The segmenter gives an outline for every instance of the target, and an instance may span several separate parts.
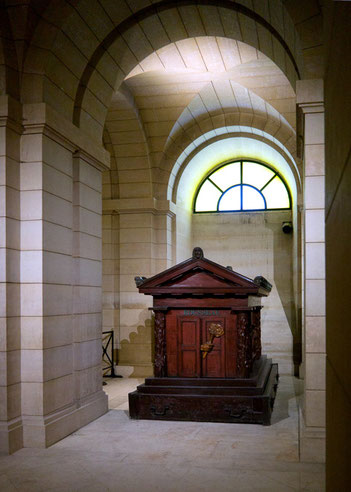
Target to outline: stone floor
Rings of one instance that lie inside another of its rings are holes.
[[[109,396],[110,412],[47,449],[23,449],[11,456],[0,458],[0,492],[32,492],[47,491],[54,492],[86,491],[147,492],[268,491],[272,492],[299,491],[324,491],[324,465],[299,463],[298,414],[298,397],[300,390],[300,381],[284,375],[280,380],[271,427],[257,425],[181,422],[129,421],[127,395],[142,380],[130,379],[106,379],[107,385],[103,387]]]

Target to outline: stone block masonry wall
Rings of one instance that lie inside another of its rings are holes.
[[[73,286],[73,313],[74,317],[73,334],[73,344],[75,403],[80,408],[79,427],[91,421],[95,414],[104,409],[106,402],[101,386],[101,337],[102,315],[101,311],[102,299],[102,253],[101,249],[102,239],[101,170],[97,169],[86,156],[76,153],[73,160],[73,247],[74,269],[75,276]]]
[[[58,412],[69,413],[74,405],[73,376],[73,296],[74,264],[72,256],[73,238],[72,232],[73,220],[72,195],[72,152],[39,131],[32,134],[27,134],[22,137],[21,155],[21,308],[22,315],[21,326],[22,393],[23,401],[22,408],[24,427],[24,445],[28,447],[48,445],[61,437],[54,432],[47,416]]]
[[[120,339],[119,326],[120,311],[119,306],[119,218],[119,214],[108,212],[103,214],[102,219],[102,248],[103,256],[102,267],[103,271],[102,282],[103,291],[102,296],[103,320],[103,331],[114,331],[115,346],[113,348],[115,355],[115,361],[117,361],[117,344]]]
[[[154,200],[140,198],[133,200],[104,200],[103,233],[105,240],[103,246],[106,256],[103,261],[103,268],[104,330],[114,330],[118,361],[117,373],[124,376],[141,377],[153,375],[153,345],[152,341],[153,325],[152,316],[150,310],[152,300],[147,296],[140,295],[135,285],[134,276],[141,276],[150,277],[170,267],[172,263],[172,220],[173,214],[168,210],[164,210],[163,203],[159,204]],[[107,242],[112,238],[119,243],[111,243]]]
[[[299,81],[297,85],[297,102],[303,114],[304,128],[304,273],[304,314],[305,338],[304,343],[305,387],[302,425],[301,434],[301,457],[303,461],[312,461],[323,462],[325,458],[325,391],[326,387],[325,374],[326,361],[325,328],[325,237],[324,229],[325,201],[324,126],[324,107],[323,80],[313,80]]]
[[[253,278],[258,275],[264,275],[273,285],[272,291],[268,297],[262,299],[263,308],[261,317],[262,323],[262,352],[272,358],[274,362],[279,363],[279,374],[293,374],[293,359],[292,355],[293,333],[296,331],[292,290],[292,245],[293,239],[291,235],[284,234],[281,229],[282,222],[291,220],[292,211],[273,211],[269,212],[227,214],[193,214],[193,247],[202,246],[206,257],[225,266],[231,265],[235,271]]]
[[[90,420],[96,406],[100,406],[100,413],[105,404],[105,398],[101,388],[101,173],[80,156],[73,157],[72,149],[42,132],[26,134],[22,138],[21,193],[21,216],[22,220],[21,239],[22,377],[24,436],[24,446],[48,446]]]
[[[0,96],[0,103],[0,246],[0,453],[11,453],[22,447],[23,440],[22,435],[21,400],[20,319],[20,189],[20,162],[19,148],[21,128],[20,124],[21,110],[20,105],[7,96]]]
[[[5,267],[1,269],[2,281],[0,351],[1,379],[0,432],[1,452],[13,452],[22,447],[45,447],[57,441],[107,411],[107,398],[102,389],[101,358],[101,267],[101,172],[104,167],[104,151],[100,152],[76,129],[68,128],[58,116],[46,124],[47,115],[42,113],[42,108],[26,107],[26,126],[18,128],[12,121],[9,129],[0,128],[0,132],[7,157],[1,159],[2,194],[1,224],[3,231],[1,249]],[[79,140],[87,152],[77,146],[74,140]],[[94,157],[90,152],[102,158],[102,162]],[[52,130],[56,125],[62,132]]]
[[[171,218],[166,214],[159,214],[152,212],[135,211],[135,213],[120,213],[120,342],[119,361],[121,365],[133,367],[133,376],[138,377],[153,374],[152,357],[152,327],[151,314],[149,310],[151,300],[146,296],[141,296],[135,287],[134,276],[144,276],[149,277],[169,267],[171,263]]]

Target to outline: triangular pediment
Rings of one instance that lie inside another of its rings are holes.
[[[238,283],[231,280],[220,277],[212,272],[211,271],[199,268],[195,268],[180,275],[172,278],[158,285],[160,287],[172,286],[173,287],[203,287],[207,286],[216,288],[234,286],[239,287],[240,285]]]
[[[148,279],[143,280],[139,287],[139,292],[147,294],[168,294],[175,295],[185,293],[194,293],[199,294],[212,292],[217,294],[226,293],[242,293],[253,294],[258,293],[259,287],[253,280],[234,271],[230,267],[225,267],[203,257],[197,258],[193,257],[166,270]]]

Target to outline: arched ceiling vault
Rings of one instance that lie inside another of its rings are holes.
[[[55,18],[55,10],[62,2],[51,2],[42,14],[43,21],[32,38],[32,45],[25,62],[23,77],[23,99],[27,102],[46,101],[97,140],[101,140],[106,114],[114,91],[129,73],[149,55],[165,46],[188,38],[212,36],[218,36],[238,40],[259,50],[276,63],[286,75],[293,86],[302,68],[298,38],[294,26],[281,1],[249,1],[207,0],[203,2],[191,0],[134,3],[121,0],[114,2],[106,0],[95,1],[81,0],[77,2],[65,2],[65,18],[63,22],[61,13]]]
[[[106,194],[103,188],[103,198],[119,198],[152,197],[152,183],[148,145],[143,123],[133,96],[126,85],[122,85],[119,91],[114,93],[109,112],[105,123],[104,142],[106,147],[110,152],[113,158],[111,161],[111,171],[104,175]],[[111,195],[107,194],[110,190]],[[110,177],[111,183],[108,182]]]
[[[115,88],[117,69],[117,83],[131,70],[131,66],[161,47],[154,37],[161,37],[163,45],[189,37],[214,34],[230,37],[260,48],[264,45],[271,51],[280,53],[279,40],[283,40],[292,54],[304,78],[317,78],[323,76],[322,40],[323,0],[304,0],[302,9],[300,0],[271,0],[203,1],[160,1],[146,0],[135,2],[124,0],[26,0],[26,2],[4,2],[1,15],[0,34],[12,53],[7,62],[0,60],[8,82],[0,89],[5,93],[18,94],[20,85],[22,102],[49,102],[60,113],[72,121],[79,86],[87,93],[86,109],[91,101],[109,105],[102,94]],[[107,42],[124,29],[128,29],[133,25],[137,25],[141,38],[122,34],[119,45],[125,55],[120,56],[117,49],[111,50]],[[94,115],[87,114],[86,123],[96,128],[96,107]],[[90,72],[90,83],[86,83],[83,74]],[[228,16],[224,6],[233,10],[233,17]],[[105,54],[98,61],[94,54]],[[213,26],[218,26],[222,33],[215,32]],[[98,84],[107,86],[97,89]]]
[[[246,158],[267,163],[282,175],[286,181],[290,190],[294,206],[296,206],[301,196],[301,181],[299,172],[292,156],[286,148],[272,136],[263,131],[255,130],[249,127],[241,126],[227,126],[209,132],[197,139],[180,154],[174,164],[168,185],[167,198],[186,209],[191,210],[196,189],[205,175],[218,165],[237,159]]]
[[[126,78],[123,86],[133,100],[141,126],[144,130],[148,149],[148,159],[151,169],[152,193],[156,198],[166,199],[169,181],[175,162],[185,149],[190,148],[194,140],[209,132],[228,126],[239,125],[249,127],[269,135],[285,146],[289,153],[295,156],[295,94],[288,79],[274,63],[256,49],[239,42],[224,38],[208,37],[183,40],[181,43],[175,43],[153,53],[139,64]],[[139,172],[138,186],[145,186],[145,158],[139,154],[139,144],[137,133],[127,132],[130,127],[130,120],[122,133],[114,131],[113,125],[121,126],[113,104],[106,123],[109,129],[117,158],[117,167],[119,162],[124,163],[118,156],[123,152],[126,137],[135,144],[130,154],[141,163],[133,162],[133,169]],[[117,97],[121,90],[117,90],[114,97]],[[134,175],[133,182],[138,178]]]
[[[271,133],[287,142],[287,135],[295,125],[294,90],[296,80],[304,72],[298,33],[284,3],[292,13],[291,1],[281,0],[190,0],[154,2],[150,0],[140,2],[101,0],[54,0],[45,2],[29,1],[27,10],[34,13],[33,32],[29,32],[29,16],[22,37],[28,45],[22,52],[22,101],[27,102],[46,102],[98,142],[102,140],[105,121],[113,122],[113,113],[120,98],[119,89],[124,80],[134,102],[134,120],[139,127],[138,131],[144,147],[143,155],[135,155],[137,161],[144,160],[143,169],[135,168],[136,174],[140,171],[140,189],[148,182],[148,194],[156,194],[168,184],[169,170],[158,166],[169,146],[180,139],[185,141],[198,131],[197,126],[204,132],[234,122],[240,113],[239,122],[262,128],[265,113],[275,113],[264,123],[272,125]],[[117,167],[123,163],[113,132],[109,129],[108,145],[113,146]],[[160,94],[154,94],[156,104],[152,105],[152,90],[164,90],[163,100]],[[150,171],[154,189],[147,175]],[[170,93],[172,83],[176,92]],[[18,48],[18,59],[22,51]],[[17,7],[13,6],[13,15]]]
[[[271,139],[264,135],[259,135],[243,131],[239,128],[228,131],[224,138],[219,135],[207,138],[206,142],[200,143],[190,154],[180,156],[175,166],[178,170],[175,179],[170,179],[169,188],[169,195],[176,204],[186,210],[191,211],[196,190],[205,175],[215,167],[226,162],[243,158],[251,159],[268,164],[283,176],[290,190],[293,208],[298,204],[300,188],[297,170],[285,149],[276,145]]]

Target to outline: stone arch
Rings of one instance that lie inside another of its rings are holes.
[[[102,136],[104,122],[113,91],[140,60],[152,52],[171,42],[188,37],[220,35],[240,40],[259,49],[274,61],[287,75],[293,86],[301,70],[298,39],[293,24],[282,3],[277,0],[272,8],[269,1],[251,3],[237,2],[211,0],[202,2],[191,0],[179,2],[170,1],[160,2],[132,12],[126,2],[119,2],[118,8],[109,2],[87,2],[82,0],[75,6],[67,5],[56,21],[57,5],[50,4],[44,13],[45,22],[39,26],[33,39],[33,50],[27,58],[25,69],[26,102],[46,101],[99,141]],[[31,94],[28,89],[41,79],[38,89]],[[44,30],[47,44],[47,34],[50,34],[49,48],[43,46]]]
[[[196,20],[198,16],[198,24],[192,33],[187,32],[188,37],[203,35],[204,36],[225,36],[236,39],[239,35],[244,42],[259,49],[276,63],[287,76],[293,86],[299,75],[299,69],[289,45],[292,41],[288,44],[281,33],[281,24],[277,29],[255,12],[240,4],[229,2],[211,1],[202,6],[200,1],[193,7],[194,1],[182,2],[177,11],[175,2],[160,2],[144,9],[134,15],[133,24],[129,18],[112,31],[104,41],[103,46],[98,46],[85,70],[76,93],[75,106],[73,121],[77,126],[84,127],[83,117],[87,118],[86,111],[91,104],[91,98],[94,97],[93,84],[89,81],[94,77],[94,67],[107,55],[108,49],[115,51],[117,57],[122,39],[132,39],[137,44],[145,46],[144,52],[139,55],[141,59],[158,49],[173,41],[170,24],[174,24],[174,19],[170,18],[161,20],[162,13],[179,12],[180,8],[191,8],[192,22],[196,24]],[[224,22],[238,27],[236,33],[225,29]],[[125,75],[134,68],[131,60]],[[257,24],[265,34],[260,39]],[[91,115],[98,124],[99,117],[98,113]],[[118,70],[117,77],[117,84],[122,75]],[[181,39],[185,36],[178,34],[175,39]],[[146,36],[148,43],[144,44]],[[162,28],[163,34],[159,35]],[[95,131],[99,127],[95,125]],[[184,17],[181,16],[184,24]],[[223,13],[219,9],[224,9]],[[218,22],[214,21],[218,17]],[[113,91],[112,86],[109,91]]]
[[[111,179],[111,199],[119,198],[146,197],[152,196],[153,192],[149,155],[149,150],[145,130],[132,94],[125,85],[120,91],[115,93],[106,120],[104,130],[109,137],[109,143],[113,158],[111,161],[111,169],[109,172]],[[133,173],[133,178],[131,178],[131,170]]]
[[[253,98],[251,94],[252,107],[249,109],[240,105],[224,107],[220,115],[217,110],[210,111],[204,119],[194,116],[190,109],[192,104],[196,104],[196,98],[187,106],[176,122],[166,142],[161,159],[159,163],[159,168],[168,173],[169,179],[167,184],[160,185],[154,190],[158,198],[169,199],[173,195],[170,191],[180,167],[179,161],[184,161],[189,154],[195,151],[197,146],[212,138],[214,133],[218,135],[218,130],[225,128],[229,134],[228,127],[239,127],[235,132],[242,131],[240,127],[245,127],[257,130],[255,138],[267,136],[276,145],[288,155],[291,167],[296,176],[296,181],[300,181],[299,173],[294,160],[296,156],[296,136],[295,131],[289,123],[270,105],[257,96]],[[241,86],[241,90],[247,90]]]
[[[237,138],[243,138],[255,140],[262,142],[270,147],[275,151],[280,154],[289,167],[284,170],[271,163],[275,168],[286,176],[286,170],[291,171],[288,179],[289,185],[293,192],[294,204],[299,203],[301,198],[301,177],[293,158],[289,151],[276,139],[266,132],[258,130],[255,133],[251,128],[242,125],[238,126],[230,126],[221,128],[208,132],[204,135],[204,140],[199,139],[193,143],[197,143],[196,147],[187,152],[187,149],[180,154],[173,167],[168,185],[167,198],[177,204],[177,197],[179,185],[183,174],[188,164],[198,153],[214,143],[228,139]],[[239,154],[230,156],[228,153],[227,158],[222,156],[218,157],[219,160],[215,164],[232,157],[233,158],[245,157],[240,149]],[[247,157],[257,158],[257,155],[251,155],[249,151]]]
[[[118,171],[116,163],[116,159],[114,149],[112,142],[110,133],[106,126],[105,126],[103,134],[103,144],[105,148],[110,154],[110,169],[103,172],[102,175],[102,195],[103,199],[110,199],[119,198],[119,194],[118,185],[119,181],[118,176]]]
[[[168,185],[168,197],[176,211],[175,238],[174,245],[178,262],[187,257],[196,240],[198,244],[204,244],[215,255],[223,255],[238,268],[242,268],[248,276],[253,273],[252,265],[255,264],[255,256],[249,239],[255,230],[267,246],[265,262],[260,264],[260,268],[268,267],[267,274],[274,283],[274,296],[265,306],[265,314],[262,325],[264,350],[278,360],[283,372],[292,372],[292,348],[300,343],[299,326],[297,322],[297,308],[300,304],[297,273],[301,269],[300,258],[296,253],[301,239],[299,223],[299,207],[302,195],[300,175],[293,156],[280,141],[268,133],[258,129],[238,124],[231,126],[219,127],[200,136],[181,152],[176,160]],[[292,208],[283,212],[243,212],[236,214],[215,213],[193,214],[193,207],[195,193],[203,178],[216,166],[228,162],[245,158],[270,165],[284,177],[292,196]],[[280,224],[276,223],[282,220],[292,221],[296,233],[289,240],[289,244],[282,243]],[[285,277],[283,273],[285,267],[289,273]],[[238,121],[240,115],[234,114]],[[218,252],[213,248],[216,243]]]
[[[1,83],[0,88],[0,94],[7,94],[15,98],[19,97],[20,88],[18,72],[18,62],[16,50],[13,40],[13,36],[11,31],[10,22],[7,10],[2,9],[0,17],[0,79]]]

